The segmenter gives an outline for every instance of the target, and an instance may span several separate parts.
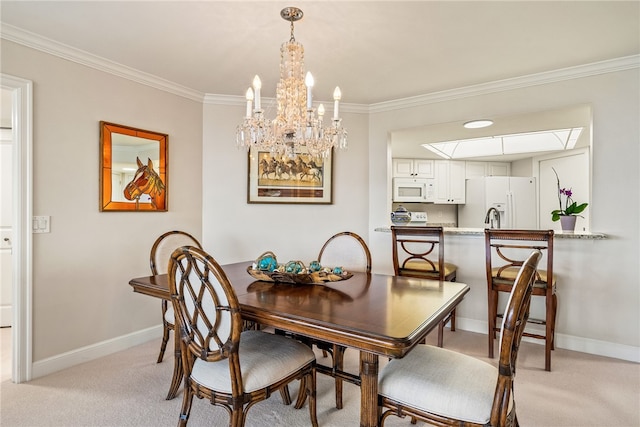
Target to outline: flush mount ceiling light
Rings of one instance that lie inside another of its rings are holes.
[[[535,152],[568,150],[573,149],[583,129],[583,127],[553,130],[495,136],[462,140],[457,140],[422,144],[423,147],[446,159],[459,159]]]
[[[467,122],[463,124],[464,127],[470,129],[474,129],[487,127],[493,125],[493,121],[488,119],[481,119],[479,120],[475,120]]]
[[[339,102],[341,98],[341,91],[337,86],[333,94],[334,104],[333,117],[325,128],[323,122],[325,109],[321,103],[315,111],[312,102],[312,89],[314,81],[310,73],[304,74],[304,47],[294,39],[294,23],[303,17],[303,11],[295,7],[287,7],[280,12],[281,17],[290,23],[291,32],[290,40],[281,45],[280,79],[277,85],[277,112],[274,120],[266,120],[261,105],[261,82],[257,74],[253,81],[253,89],[249,88],[246,93],[246,116],[237,129],[237,145],[247,150],[253,148],[263,151],[268,151],[275,155],[286,155],[293,157],[306,149],[313,156],[328,157],[333,147],[345,149],[347,145],[347,132],[341,126],[339,115]]]

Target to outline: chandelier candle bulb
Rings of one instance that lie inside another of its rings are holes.
[[[337,120],[339,117],[339,101],[341,98],[341,92],[339,87],[336,87],[333,94],[334,102],[334,120]]]
[[[307,71],[305,79],[305,84],[307,88],[307,110],[311,110],[312,108],[312,89],[314,85],[314,80],[312,75],[309,71],[308,73]]]
[[[261,81],[258,75],[256,75],[253,80],[253,86],[255,94],[255,110],[257,111],[261,109],[261,97],[260,93],[261,85]]]
[[[307,153],[314,158],[329,158],[333,148],[347,149],[347,132],[342,126],[339,117],[339,102],[342,94],[337,86],[334,92],[334,117],[330,125],[325,128],[322,123],[325,110],[321,104],[316,111],[313,107],[312,89],[315,83],[312,74],[304,71],[304,47],[294,38],[294,23],[303,17],[303,11],[294,7],[287,7],[280,12],[282,18],[290,23],[291,33],[290,39],[282,44],[280,50],[280,76],[276,88],[276,100],[277,110],[275,119],[268,119],[261,108],[261,82],[257,74],[254,78],[252,86],[254,107],[253,114],[250,114],[250,92],[247,90],[247,115],[236,129],[236,140],[239,147],[264,152],[270,152],[272,156],[287,156],[294,159],[299,153]]]
[[[246,117],[249,118],[251,117],[251,110],[254,97],[253,90],[250,88],[247,89],[246,96],[247,105],[246,108]]]

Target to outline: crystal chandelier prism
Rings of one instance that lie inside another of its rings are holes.
[[[276,92],[277,110],[276,117],[270,121],[266,119],[261,104],[261,79],[256,75],[253,81],[253,88],[249,88],[246,93],[246,114],[244,120],[237,128],[236,140],[239,148],[267,151],[274,155],[285,155],[292,157],[301,152],[307,152],[315,157],[327,157],[335,146],[341,149],[347,149],[347,132],[341,125],[339,114],[340,88],[336,87],[333,94],[334,104],[333,117],[325,128],[323,121],[325,112],[324,107],[321,103],[316,110],[312,106],[312,89],[314,82],[312,75],[304,71],[304,47],[294,38],[294,23],[302,18],[303,11],[295,7],[287,7],[280,12],[281,17],[290,22],[291,33],[290,40],[281,45],[280,79],[278,83]]]

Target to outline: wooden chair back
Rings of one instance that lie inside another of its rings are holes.
[[[451,273],[447,271],[444,256],[444,236],[443,227],[417,226],[391,226],[393,246],[393,262],[395,275],[442,280],[455,280],[455,270]]]
[[[500,291],[509,292],[515,280],[515,275],[524,262],[527,254],[532,250],[540,250],[546,257],[545,269],[537,271],[535,280],[536,288],[542,289],[547,288],[548,279],[553,277],[553,260],[554,230],[517,230],[495,229],[485,229],[485,247],[487,283]],[[536,289],[534,295],[542,294]],[[548,287],[550,291],[553,283]]]
[[[528,318],[531,298],[538,266],[542,253],[538,250],[534,250],[522,264],[516,277],[514,286],[511,292],[503,320],[500,344],[500,353],[498,369],[498,379],[492,407],[490,426],[503,426],[510,425],[507,419],[511,411],[511,406],[518,351]]]
[[[202,249],[200,242],[190,234],[183,231],[172,230],[174,231],[168,231],[157,238],[152,246],[150,253],[150,266],[152,275],[165,274],[168,272],[168,266],[171,255],[175,249],[184,246],[194,246]]]
[[[185,377],[189,378],[193,362],[197,358],[210,362],[214,362],[228,358],[231,373],[240,373],[238,353],[239,343],[243,325],[238,300],[224,271],[212,257],[199,248],[185,245],[175,250],[171,256],[169,275],[169,287],[182,343],[183,361]],[[231,375],[233,396],[239,396],[243,394],[242,375]]]
[[[371,272],[371,254],[365,241],[356,233],[346,231],[335,234],[326,241],[319,252],[318,260],[323,267],[331,267],[342,266],[346,271]]]

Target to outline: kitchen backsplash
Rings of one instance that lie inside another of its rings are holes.
[[[400,204],[408,210],[408,211],[427,212],[428,224],[451,226],[457,226],[457,205],[446,205],[419,203],[392,203],[392,211],[395,211]]]

